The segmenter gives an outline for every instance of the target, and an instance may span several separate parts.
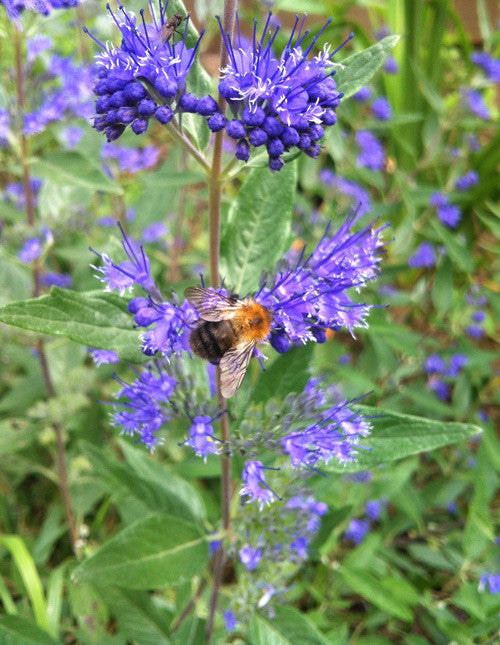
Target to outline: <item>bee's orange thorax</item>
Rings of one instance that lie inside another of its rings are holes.
[[[246,341],[262,342],[269,336],[272,319],[272,315],[269,310],[252,299],[246,298],[232,320],[233,324],[237,330],[237,335],[241,340]]]

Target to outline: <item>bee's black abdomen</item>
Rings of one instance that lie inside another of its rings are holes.
[[[227,350],[231,348],[236,342],[236,336],[229,320],[214,322],[204,321],[191,331],[189,342],[193,352],[200,357],[213,363],[218,363]]]

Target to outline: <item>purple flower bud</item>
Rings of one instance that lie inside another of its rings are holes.
[[[456,189],[462,191],[466,191],[478,184],[479,180],[478,174],[475,170],[471,170],[462,176],[457,179],[455,185]]]
[[[106,120],[104,116],[100,117],[95,117],[94,119],[93,126],[95,130],[100,131],[104,131],[106,127]]]
[[[372,500],[367,502],[365,507],[368,518],[373,521],[377,521],[379,519],[381,511],[381,503],[377,500]]]
[[[478,339],[482,337],[484,333],[484,331],[482,327],[475,325],[468,325],[470,326],[466,327],[466,332],[471,338]]]
[[[140,308],[135,315],[134,320],[137,325],[141,327],[147,327],[158,319],[158,311],[153,307],[149,306]]]
[[[304,151],[311,147],[311,141],[310,137],[304,134],[300,136],[300,139],[297,145],[299,149],[304,150]]]
[[[264,110],[260,107],[255,107],[247,106],[244,110],[241,116],[241,120],[249,127],[258,127],[262,125],[266,117]]]
[[[285,150],[282,140],[275,138],[277,139],[272,139],[268,141],[266,148],[270,157],[275,158],[279,157]]]
[[[352,98],[356,101],[361,102],[365,102],[371,98],[372,92],[371,88],[368,86],[363,86],[359,91],[352,96]]]
[[[352,541],[356,545],[361,543],[366,535],[370,529],[370,523],[366,520],[352,519],[349,524],[348,528],[344,535],[344,539]]]
[[[326,333],[324,329],[317,327],[311,327],[311,332],[314,337],[315,341],[320,344],[326,342]]]
[[[117,120],[121,123],[127,125],[133,122],[133,121],[137,116],[137,111],[135,107],[122,107],[117,110],[116,115]]]
[[[306,118],[302,116],[297,121],[294,126],[297,131],[302,132],[309,129],[309,122]]]
[[[112,126],[105,129],[106,138],[108,142],[110,142],[118,139],[125,130],[125,125],[121,124],[117,124]]]
[[[237,119],[232,120],[227,122],[226,127],[226,132],[228,136],[234,139],[242,139],[245,135],[246,132],[243,123]]]
[[[117,363],[120,361],[119,357],[117,353],[111,350],[91,349],[89,351],[93,359],[97,366],[101,366],[103,364],[108,364]]]
[[[196,112],[202,116],[209,116],[213,114],[217,111],[218,107],[216,101],[212,97],[208,95],[200,98],[197,104]]]
[[[236,616],[235,615],[232,611],[228,610],[227,610],[223,612],[223,617],[225,628],[228,631],[232,631],[236,628],[237,622]]]
[[[110,97],[107,95],[103,95],[98,98],[95,104],[95,109],[97,114],[105,114],[110,108]]]
[[[408,261],[408,265],[412,268],[429,268],[435,265],[436,259],[435,249],[431,243],[427,242],[422,242],[417,249],[413,255],[409,257]]]
[[[375,118],[379,120],[389,120],[392,116],[392,110],[390,105],[386,98],[382,97],[378,97],[372,104],[372,112]]]
[[[333,110],[327,109],[324,113],[322,117],[322,122],[327,126],[332,126],[337,122],[337,118],[336,114]]]
[[[155,113],[156,118],[162,125],[168,124],[172,120],[173,116],[173,112],[170,107],[161,105],[163,106],[158,107]]]
[[[477,310],[479,311],[475,311],[471,316],[471,319],[475,322],[480,323],[484,321],[486,316],[485,312],[481,310]]]
[[[94,90],[93,90],[96,95],[101,96],[105,95],[109,93],[107,81],[107,79],[102,79],[95,85]]]
[[[248,136],[248,140],[251,145],[255,147],[261,146],[267,142],[268,136],[264,130],[260,128],[255,128],[249,132]]]
[[[110,109],[105,116],[105,121],[107,125],[113,125],[118,122],[118,113],[117,109]]]
[[[157,108],[157,104],[154,100],[145,98],[140,101],[137,107],[137,113],[143,117],[148,117],[152,116],[155,112]]]
[[[247,545],[239,550],[239,554],[240,560],[245,567],[249,571],[254,571],[257,567],[262,557],[262,553],[261,549],[256,549],[250,546],[251,545]]]
[[[239,93],[237,87],[236,90],[233,86],[230,78],[223,78],[219,84],[219,93],[226,101],[230,101],[239,98]]]
[[[445,382],[438,378],[431,378],[427,384],[430,389],[435,392],[436,396],[441,400],[445,402],[449,400],[450,394],[450,390],[449,385]]]
[[[178,88],[177,83],[166,76],[162,74],[157,77],[154,85],[157,91],[162,97],[166,98],[170,98],[174,97],[177,93]]]
[[[113,93],[117,91],[122,90],[125,88],[129,81],[123,79],[116,76],[111,76],[106,79],[107,88],[109,93]]]
[[[134,105],[141,100],[146,96],[146,91],[140,82],[133,81],[128,83],[123,90],[125,98],[130,104]]]
[[[280,171],[284,165],[285,164],[284,160],[280,157],[270,157],[269,160],[269,167],[271,171],[276,172]]]
[[[299,135],[296,129],[292,127],[286,127],[280,137],[285,146],[290,147],[296,146],[300,139]]]
[[[195,113],[197,108],[198,100],[194,94],[188,93],[182,96],[179,102],[182,109],[186,112],[191,113]]]
[[[441,373],[446,369],[446,364],[444,360],[437,354],[431,354],[426,360],[423,365],[423,370],[428,374],[436,374]]]
[[[314,124],[310,126],[309,131],[308,133],[312,141],[318,141],[323,138],[324,134],[324,129],[318,124]]]
[[[305,152],[309,157],[313,158],[317,158],[321,152],[321,148],[319,144],[312,144],[309,148],[305,150]]]
[[[384,68],[387,73],[392,74],[397,74],[399,70],[398,64],[397,63],[393,56],[388,56],[385,62]]]
[[[250,149],[248,144],[245,139],[241,139],[238,143],[236,147],[235,153],[235,157],[240,160],[245,162],[249,160],[250,154]]]
[[[42,247],[40,239],[35,237],[27,240],[25,242],[18,254],[19,259],[23,262],[30,263],[37,259],[41,255]]]
[[[226,120],[223,114],[219,112],[215,112],[208,120],[208,125],[209,129],[213,132],[218,132],[224,128],[226,124]]]
[[[113,108],[119,108],[125,105],[126,101],[126,99],[123,91],[121,90],[120,90],[114,93],[113,93],[109,99],[109,105]]]
[[[278,137],[284,131],[284,127],[278,120],[273,117],[266,117],[263,122],[262,127],[265,131],[270,137]]]
[[[144,119],[138,118],[140,119],[137,119],[133,122],[131,127],[133,131],[136,135],[139,135],[145,133],[148,127],[149,120],[148,119]]]
[[[272,330],[270,338],[270,344],[278,353],[282,354],[287,352],[290,346],[290,342],[287,336],[283,330]]]
[[[133,314],[137,313],[141,308],[150,306],[150,302],[149,298],[139,297],[131,299],[127,306],[128,311]]]

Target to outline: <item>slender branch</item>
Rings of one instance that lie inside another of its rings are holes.
[[[221,176],[224,129],[215,134],[212,163],[208,184],[209,190],[209,225],[210,247],[210,282],[212,287],[218,287],[220,279],[219,270],[220,248],[220,220],[222,196],[222,181]],[[206,632],[206,645],[210,643],[212,636],[215,616],[226,556],[222,546],[217,552]],[[223,527],[228,534],[230,526],[230,503],[232,491],[231,480],[231,459],[221,452],[221,499]],[[223,30],[232,37],[234,29],[237,0],[224,0]],[[227,414],[222,414],[220,420],[221,438],[224,443],[228,443],[230,436],[228,418]],[[226,410],[226,403],[221,391],[221,382],[220,367],[216,371],[217,387],[219,404],[222,410]],[[220,40],[220,69],[226,68],[228,60],[228,54],[221,35]],[[225,114],[226,104],[223,98],[219,93],[218,102],[221,112]]]
[[[62,426],[57,420],[52,423],[56,435],[57,449],[57,466],[59,487],[62,495],[66,518],[73,550],[77,554],[76,546],[78,538],[71,499],[66,464],[66,456]],[[20,131],[20,160],[22,169],[24,194],[26,205],[27,223],[32,229],[35,225],[35,204],[28,164],[28,146],[27,141],[21,126]],[[15,26],[14,34],[15,78],[18,114],[21,119],[24,117],[26,101],[22,35]],[[37,343],[38,356],[43,377],[49,398],[54,398],[56,394],[50,374],[43,339],[39,339]],[[33,267],[33,294],[35,298],[40,295],[40,280],[41,266],[37,260]]]
[[[190,153],[193,158],[197,160],[200,165],[208,172],[211,168],[210,166],[203,156],[194,146],[189,139],[176,128],[176,123],[175,125],[173,120],[167,125],[168,129],[173,135],[176,138],[180,141],[186,150]]]
[[[204,577],[201,581],[193,597],[189,601],[180,615],[170,629],[170,633],[174,634],[179,628],[189,615],[195,606],[197,601],[200,597],[205,589],[208,583],[207,578]]]

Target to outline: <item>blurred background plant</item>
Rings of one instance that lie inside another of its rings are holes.
[[[284,355],[298,374],[321,376],[351,399],[372,392],[363,402],[380,408],[453,422],[479,423],[484,433],[471,440],[365,471],[360,463],[307,482],[317,499],[329,506],[317,531],[310,531],[310,557],[291,573],[284,568],[285,589],[253,589],[263,611],[251,620],[247,641],[260,644],[273,629],[297,644],[304,629],[313,643],[494,643],[500,638],[499,547],[500,399],[499,374],[500,263],[500,131],[499,126],[500,38],[498,6],[493,2],[454,3],[450,0],[379,3],[281,0],[273,4],[274,20],[283,24],[275,44],[285,46],[294,19],[288,12],[308,12],[314,34],[329,16],[328,40],[339,44],[351,30],[356,34],[346,57],[390,34],[403,35],[381,73],[337,109],[338,123],[327,131],[318,159],[298,159],[298,190],[294,207],[292,249],[313,248],[331,219],[336,229],[353,206],[362,226],[376,217],[392,226],[380,280],[363,293],[372,305],[369,328],[358,330],[356,342],[347,332],[328,332],[326,341],[304,356]],[[0,551],[2,612],[0,640],[81,643],[203,643],[205,616],[197,601],[190,617],[180,624],[179,616],[194,594],[207,595],[201,571],[185,572],[185,581],[151,593],[152,578],[126,579],[124,585],[103,586],[98,574],[76,580],[70,576],[82,555],[90,556],[139,517],[165,512],[214,528],[218,518],[218,460],[210,454],[205,464],[180,445],[186,435],[186,420],[171,420],[168,437],[152,456],[127,438],[118,438],[102,400],[111,401],[122,385],[112,379],[114,371],[127,383],[134,378],[127,361],[141,360],[136,331],[124,323],[125,312],[117,297],[113,315],[124,361],[100,354],[93,358],[86,348],[63,337],[46,338],[42,347],[34,334],[2,326],[0,393],[1,526]],[[1,10],[0,111],[1,207],[0,304],[23,300],[57,286],[51,297],[66,302],[64,288],[99,294],[88,245],[114,257],[122,251],[116,221],[147,249],[156,283],[179,292],[208,272],[204,217],[208,201],[202,170],[159,124],[138,139],[129,128],[112,144],[91,128],[94,44],[80,30],[84,23],[104,42],[117,36],[98,2],[89,1],[42,16],[27,9],[12,23]],[[215,74],[217,24],[212,18],[222,4],[196,1],[191,8],[194,24],[207,30],[201,61]],[[234,571],[227,571],[222,596],[227,608],[238,594],[242,608],[256,553],[245,552],[237,586]],[[253,2],[240,7],[240,20],[261,16],[270,4]],[[275,607],[273,619],[265,611],[269,598],[286,593],[288,607]],[[255,511],[246,506],[236,530],[247,536]],[[235,643],[242,636],[229,608],[224,623]],[[240,184],[231,182],[223,207],[223,222]],[[261,412],[256,411],[239,439],[256,432]],[[276,519],[270,511],[259,532],[273,532]],[[204,379],[205,366],[192,364],[190,378]],[[228,635],[220,623],[213,640],[226,643]],[[61,479],[61,457],[68,463],[68,488]],[[261,398],[272,398],[273,388],[262,379]],[[11,323],[13,314],[3,308],[0,319]],[[74,516],[69,540],[65,525]],[[86,302],[74,302],[84,315]],[[227,164],[235,151],[228,143]],[[49,383],[39,348],[49,368]],[[24,96],[18,95],[21,72]]]

